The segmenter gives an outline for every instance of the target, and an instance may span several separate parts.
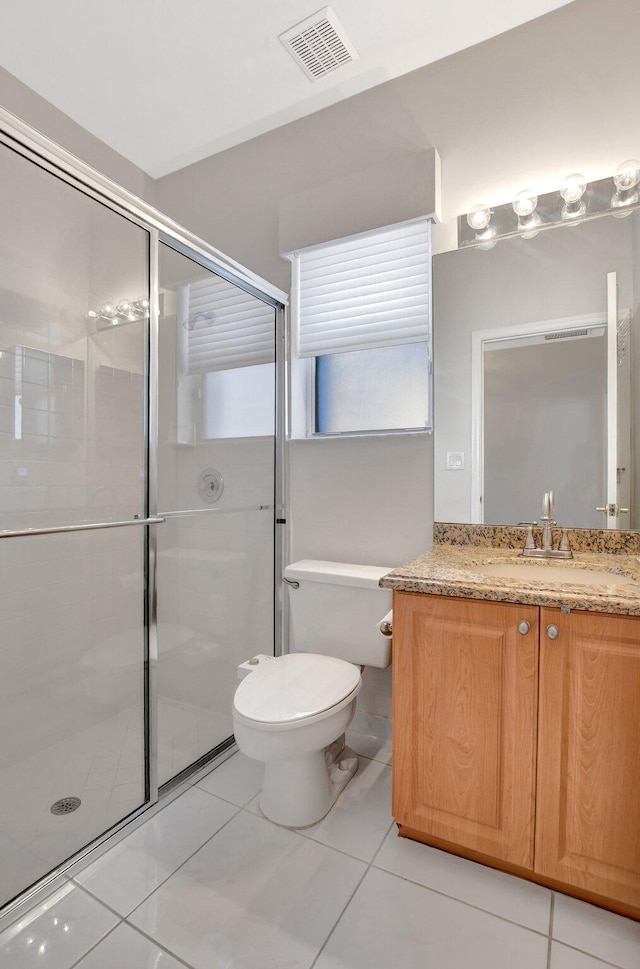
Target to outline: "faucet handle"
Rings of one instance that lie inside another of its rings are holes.
[[[571,548],[566,528],[563,528],[562,530],[560,543],[559,548],[560,551],[566,551],[570,552]]]
[[[528,525],[527,535],[524,547],[525,552],[536,549],[535,540],[533,534],[533,525]]]

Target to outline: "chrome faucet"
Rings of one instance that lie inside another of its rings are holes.
[[[568,538],[567,529],[563,528],[558,549],[553,549],[553,538],[552,527],[558,524],[553,518],[554,504],[552,490],[544,493],[542,515],[540,521],[542,528],[542,542],[539,549],[536,545],[533,533],[533,525],[528,527],[527,537],[523,551],[523,556],[528,557],[562,559],[571,559],[573,555]]]

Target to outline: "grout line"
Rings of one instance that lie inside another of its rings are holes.
[[[123,919],[127,922],[131,915],[135,912],[158,890],[185,865],[232,821],[234,820],[243,809],[238,807],[231,817],[223,824],[208,838],[200,845],[177,867],[165,878],[130,911]]]
[[[226,803],[243,810],[260,792],[261,788],[260,788],[254,793],[242,804],[238,805],[236,802],[224,797],[223,795],[217,794],[200,787],[199,784],[193,785],[193,786],[203,793],[223,801]]]
[[[390,832],[392,825],[369,865],[377,870],[388,874],[438,895],[450,899],[475,910],[489,915],[538,935],[548,936],[548,932],[543,932],[492,911],[481,907],[458,897],[433,887],[425,885],[399,873],[375,864],[375,860],[380,852],[384,843]],[[482,864],[462,857],[462,860],[472,864]],[[553,905],[553,892],[550,892],[552,899],[551,905]],[[509,875],[508,877],[518,877]]]
[[[88,954],[92,952],[116,930],[123,922],[119,916],[119,921],[103,936],[94,944],[83,953],[68,969],[75,969]]]
[[[625,969],[625,967],[619,964],[610,962],[586,950],[580,949],[575,946],[565,942],[561,942],[556,939],[555,942],[559,945],[571,950],[587,956],[598,964],[601,964],[612,969]]]
[[[331,938],[346,912],[354,897],[371,868],[371,864],[368,864],[361,876],[334,924],[323,943],[309,968],[312,969],[316,966],[317,962]]]
[[[186,967],[186,969],[195,969],[192,965],[188,963],[165,945],[159,943],[157,939],[151,936],[146,932],[124,918],[123,923],[132,930],[154,944],[158,948],[170,956],[182,966]]]
[[[219,828],[186,858],[177,868],[173,870],[154,888],[126,914],[124,915],[114,909],[90,889],[86,886],[80,883],[74,881],[75,885],[115,915],[120,919],[125,921],[143,904],[170,878],[214,837],[242,810],[235,805],[230,805],[237,808],[233,815]],[[231,802],[223,802],[228,804]]]
[[[501,915],[438,889],[423,884],[412,879],[376,865],[370,865],[376,870],[413,885],[431,893],[447,898],[460,904],[532,933],[539,936],[548,937],[547,931],[542,931],[523,924],[505,916]]]
[[[392,820],[381,841],[370,862],[370,866],[374,866],[375,861],[383,846],[386,840],[390,833],[396,825],[396,821],[392,816]]]
[[[124,920],[125,916],[103,900],[91,890],[84,886],[78,883],[74,883],[76,889],[85,893],[114,915],[120,920]]]

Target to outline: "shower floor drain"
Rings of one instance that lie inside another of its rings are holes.
[[[81,799],[73,796],[60,799],[51,805],[50,812],[54,815],[65,815],[73,812],[79,808],[81,804]]]

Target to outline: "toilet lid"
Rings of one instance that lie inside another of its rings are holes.
[[[360,682],[360,669],[351,663],[332,657],[314,654],[294,653],[278,657],[248,675],[239,685],[235,695],[234,706],[241,716],[264,723],[280,723],[298,721],[318,714],[333,707],[356,689]]]

